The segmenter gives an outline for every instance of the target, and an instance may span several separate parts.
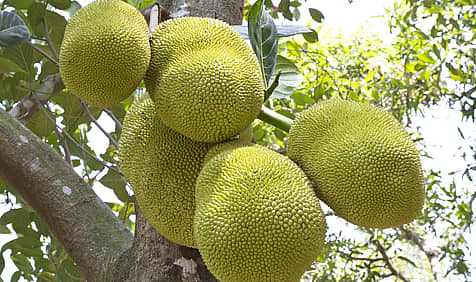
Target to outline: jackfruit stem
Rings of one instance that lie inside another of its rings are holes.
[[[258,116],[258,120],[259,119],[276,127],[288,133],[290,129],[292,124],[293,120],[285,116],[274,111],[263,105],[261,109],[261,111]]]

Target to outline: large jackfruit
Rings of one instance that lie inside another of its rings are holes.
[[[234,141],[214,146],[207,156],[207,160],[197,180],[196,196],[197,204],[194,226],[197,245],[208,269],[222,282],[239,281],[255,282],[268,281],[297,281],[317,257],[321,251],[325,240],[327,226],[319,202],[304,172],[288,158],[258,145],[245,145]]]
[[[373,228],[383,228],[394,227],[411,222],[420,214],[424,199],[424,179],[417,149],[407,132],[390,113],[371,105],[338,99],[319,102],[301,113],[293,123],[289,133],[287,149],[289,157],[299,164],[315,184],[317,196],[332,208],[336,214],[357,225]]]
[[[59,58],[61,76],[66,86],[73,93],[89,104],[100,107],[107,107],[115,104],[128,97],[135,89],[142,79],[148,67],[150,59],[149,30],[144,18],[137,9],[120,0],[98,0],[89,4],[78,11],[72,16],[66,27]]]
[[[248,126],[258,116],[264,95],[264,89],[259,64],[251,48],[231,26],[219,20],[207,18],[183,17],[162,22],[152,32],[152,39],[151,43],[152,57],[149,69],[144,80],[147,88],[158,108],[158,113],[164,122],[170,127],[194,140],[204,142],[219,142],[229,138]]]
[[[123,128],[119,142],[119,161],[121,170],[133,189],[138,203],[144,215],[150,224],[160,233],[172,242],[189,247],[196,247],[193,237],[193,219],[195,211],[195,182],[202,165],[201,165],[210,145],[206,143],[195,142],[165,126],[156,114],[156,108],[149,96],[145,95],[135,100],[124,119]]]

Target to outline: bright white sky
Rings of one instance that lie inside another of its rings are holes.
[[[476,144],[476,128],[473,123],[461,122],[460,112],[453,110],[449,110],[444,107],[434,107],[433,111],[425,111],[425,117],[416,117],[413,121],[415,126],[419,126],[429,153],[433,156],[432,160],[423,160],[423,167],[439,170],[445,173],[464,168],[465,163],[460,158],[461,151],[457,151],[458,146],[467,149],[469,144]],[[301,17],[301,24],[306,24],[311,20],[306,8],[312,7],[319,9],[325,16],[322,32],[328,32],[336,35],[339,31],[344,35],[351,35],[361,30],[364,25],[368,31],[380,36],[384,41],[391,39],[387,24],[383,18],[374,17],[385,13],[385,9],[393,6],[393,0],[356,0],[350,5],[347,0],[321,1],[308,0],[303,6]],[[98,129],[94,129],[88,136],[89,140],[94,138],[95,142],[90,146],[98,153],[104,152],[108,143],[107,139]],[[9,258],[10,251],[6,251],[4,255],[6,268],[0,277],[8,282],[16,268]],[[118,201],[111,189],[103,189],[98,185],[93,189],[104,199],[108,201]],[[114,129],[111,121],[103,115],[100,119],[106,130],[110,131]],[[1,245],[15,238],[15,235],[1,235],[0,240]],[[457,130],[458,126],[468,137],[466,141],[462,139]],[[461,184],[469,188],[475,185],[464,180]],[[0,206],[0,214],[9,209],[9,206]],[[472,254],[476,253],[476,248],[473,244]]]

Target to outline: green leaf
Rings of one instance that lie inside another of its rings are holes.
[[[29,7],[28,12],[28,17],[33,34],[40,37],[44,37],[45,35],[45,31],[43,23],[43,17],[45,16],[46,8],[46,4],[39,2],[35,2]]]
[[[34,53],[32,47],[26,44],[17,45],[17,46],[5,49],[3,56],[13,62],[17,65],[25,72],[30,76],[34,73],[33,65],[38,57]]]
[[[277,30],[272,18],[268,14],[263,11],[263,4],[262,0],[258,0],[250,9],[248,17],[248,33],[251,45],[260,63],[263,75],[263,78],[266,88],[273,72],[276,61],[278,46]]]
[[[11,230],[7,227],[3,225],[0,225],[0,234],[10,234],[11,232]]]
[[[312,18],[314,20],[317,22],[322,23],[322,22],[325,18],[322,12],[318,10],[313,8],[309,8],[309,11]]]
[[[49,0],[48,3],[49,4],[50,4],[56,8],[61,10],[65,10],[69,8],[71,5],[71,0]]]
[[[303,35],[304,39],[310,43],[314,43],[318,42],[318,33],[314,30],[311,31],[306,33],[303,33]]]
[[[67,22],[63,16],[51,11],[46,11],[45,16],[47,24],[49,35],[54,47],[58,54],[60,49],[64,34],[65,29]]]
[[[79,271],[75,265],[70,258],[63,260],[59,267],[59,271],[61,275],[65,281],[81,281],[82,279],[81,273]]]
[[[55,273],[56,271],[54,264],[51,260],[43,258],[44,257],[38,257],[40,258],[35,258],[35,265],[36,269],[42,269],[48,272]]]
[[[284,98],[288,97],[294,93],[294,92],[301,83],[303,79],[300,69],[296,66],[294,62],[282,56],[278,56],[277,58],[275,70],[271,80],[271,82],[279,71],[281,73],[278,86],[273,92],[270,98]]]
[[[30,36],[30,32],[28,28],[25,24],[21,17],[16,14],[12,12],[4,11],[0,11],[0,47],[12,47],[16,45],[21,44],[28,42]]]
[[[425,53],[418,54],[417,57],[420,60],[426,63],[433,64],[436,62],[430,55],[429,52],[425,52]]]
[[[292,13],[291,13],[289,8],[290,6],[289,0],[281,0],[279,4],[279,12],[280,10],[284,17],[284,18],[291,21],[293,18]]]
[[[32,119],[27,123],[27,127],[38,136],[41,137],[45,137],[51,134],[54,130],[55,129],[56,125],[53,121],[55,120],[55,116],[51,113],[48,112],[47,114],[42,110],[40,109]]]
[[[25,208],[21,208],[17,209],[12,209],[3,214],[1,218],[0,219],[0,224],[5,225],[9,224],[11,223],[13,227],[14,230],[21,233],[22,231],[26,230],[27,226],[30,222],[29,213]]]
[[[118,199],[126,203],[129,197],[129,196],[125,188],[126,183],[123,180],[121,176],[111,170],[108,171],[108,172],[100,181],[103,185],[113,190]]]
[[[8,4],[16,8],[17,9],[26,9],[30,7],[34,2],[34,0],[8,0]]]
[[[2,273],[5,267],[5,262],[3,256],[3,254],[0,254],[0,274]]]
[[[11,282],[17,282],[21,277],[21,273],[20,271],[16,271],[12,276],[11,278]]]
[[[0,57],[0,73],[17,72],[21,72],[24,70],[12,61],[6,58]]]
[[[417,267],[417,265],[412,261],[408,258],[403,256],[398,256],[398,258],[405,261],[409,263],[414,267]]]
[[[28,258],[23,255],[19,254],[12,254],[11,257],[12,260],[20,271],[22,271],[25,273],[30,273],[34,270],[33,269],[28,259]]]
[[[37,277],[38,280],[36,281],[41,282],[54,282],[58,281],[57,278],[50,273],[45,272],[41,272]]]

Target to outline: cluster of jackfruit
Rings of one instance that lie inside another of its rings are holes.
[[[322,250],[325,240],[327,226],[319,201],[323,201],[340,216],[357,225],[375,228],[395,227],[412,221],[420,212],[424,197],[424,184],[417,149],[402,126],[388,113],[376,107],[338,99],[320,102],[300,114],[291,126],[287,147],[288,157],[258,145],[234,140],[237,133],[249,126],[257,116],[263,103],[264,90],[259,63],[251,48],[232,27],[221,21],[207,18],[184,17],[165,21],[149,32],[144,19],[135,8],[119,0],[97,0],[77,12],[68,23],[60,55],[60,70],[65,84],[72,92],[91,105],[106,107],[115,104],[129,96],[143,78],[149,94],[137,96],[125,116],[119,144],[119,162],[122,173],[134,190],[137,202],[149,223],[172,242],[189,247],[198,248],[209,270],[221,281],[297,281]]]

